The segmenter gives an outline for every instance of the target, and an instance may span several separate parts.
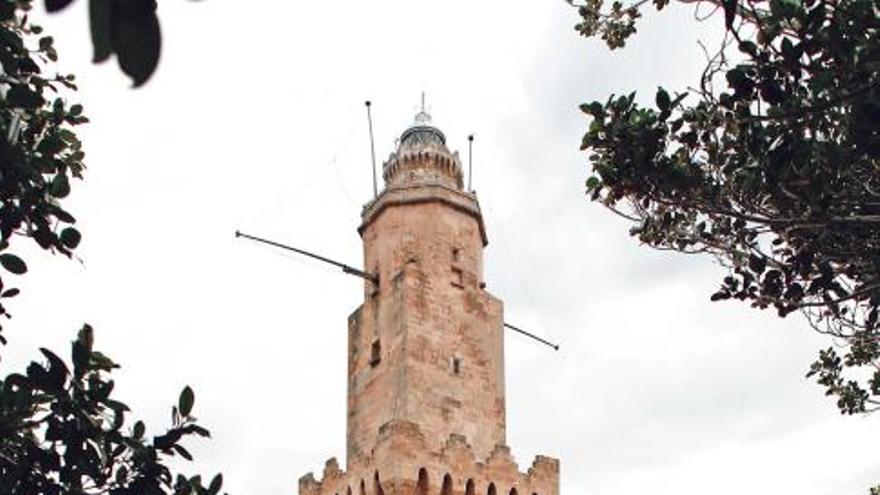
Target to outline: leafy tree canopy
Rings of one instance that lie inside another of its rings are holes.
[[[129,408],[112,396],[114,383],[110,378],[111,371],[118,367],[111,359],[93,348],[93,330],[87,325],[80,330],[77,340],[72,345],[72,367],[48,349],[41,349],[46,363],[31,362],[24,374],[10,374],[0,381],[0,489],[7,495],[58,495],[67,494],[90,495],[104,494],[113,495],[217,495],[222,487],[222,475],[218,474],[208,482],[199,476],[174,475],[164,463],[176,454],[190,461],[193,457],[180,442],[188,436],[209,436],[209,431],[198,425],[191,413],[195,396],[188,386],[179,395],[178,405],[172,408],[172,425],[168,430],[149,438],[144,422],[125,423]]]
[[[694,87],[683,92],[658,88],[653,106],[640,106],[631,93],[580,106],[591,119],[581,147],[588,151],[593,172],[585,183],[589,196],[632,222],[631,234],[654,248],[713,255],[729,270],[711,300],[743,300],[758,308],[775,310],[781,318],[800,310],[814,330],[830,335],[843,346],[822,350],[809,370],[845,414],[869,412],[880,407],[880,332],[877,319],[880,302],[880,74],[880,2],[875,0],[703,0],[719,13],[710,19],[723,24],[725,35],[721,48],[708,54],[705,69]],[[601,37],[611,49],[623,47],[647,3],[643,0],[627,5],[594,0],[578,3],[570,0],[582,17],[575,30],[587,37]],[[653,7],[662,10],[669,0],[653,0]]]
[[[148,440],[146,427],[142,422],[126,423],[127,405],[113,397],[114,382],[109,377],[117,364],[93,348],[93,330],[86,324],[72,346],[70,365],[48,349],[41,349],[45,363],[32,362],[23,373],[12,373],[0,379],[0,493],[12,495],[167,495],[217,495],[223,485],[220,474],[203,483],[201,476],[174,475],[166,463],[174,455],[190,460],[192,456],[180,442],[187,436],[209,436],[191,414],[195,396],[189,387],[184,388],[172,413],[172,427]],[[80,104],[68,104],[62,94],[76,88],[74,75],[51,74],[48,66],[58,58],[52,37],[44,35],[41,28],[28,22],[31,0],[0,0],[0,213],[0,265],[5,270],[0,278],[0,301],[6,302],[18,293],[18,289],[5,287],[9,274],[22,275],[27,271],[27,262],[11,251],[13,239],[32,240],[42,249],[72,256],[82,237],[73,226],[75,219],[61,204],[71,191],[72,179],[82,177],[84,153],[73,127],[87,122]],[[0,315],[10,317],[5,307],[0,304]]]
[[[158,6],[156,0],[88,0],[89,20],[93,50],[93,62],[98,63],[108,60],[114,54],[122,71],[132,79],[135,87],[143,85],[154,73],[159,61],[161,49],[161,30],[156,11]],[[0,0],[4,4],[3,9],[11,15],[16,8],[29,9],[33,0]],[[75,0],[44,0],[43,4],[48,12],[55,13],[67,8]]]
[[[83,107],[78,104],[68,104],[60,91],[76,89],[74,75],[51,73],[45,65],[58,59],[52,36],[43,35],[42,28],[28,22],[29,0],[0,3],[0,93],[3,97],[0,101],[0,238],[0,263],[7,274],[21,275],[27,271],[27,263],[10,249],[11,241],[16,238],[33,240],[41,248],[71,256],[82,236],[73,226],[76,218],[62,207],[62,202],[70,193],[72,179],[82,177],[84,153],[79,140],[73,131],[74,127],[89,121],[83,115]],[[0,302],[18,295],[18,289],[7,287],[8,276],[1,276],[0,281]],[[6,307],[0,304],[0,315],[9,317]],[[6,340],[0,335],[0,344]]]

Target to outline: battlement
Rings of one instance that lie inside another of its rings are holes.
[[[450,187],[458,189],[463,188],[462,177],[462,169],[458,153],[452,153],[439,146],[425,146],[417,149],[407,149],[392,153],[383,166],[383,177],[387,185],[412,184],[428,180],[441,182]]]
[[[452,433],[439,453],[430,451],[418,426],[411,422],[396,420],[382,426],[377,446],[369,455],[350,460],[348,472],[341,470],[336,459],[332,458],[326,462],[322,478],[317,481],[311,472],[299,479],[299,495],[517,495],[559,495],[559,461],[545,456],[537,456],[526,472],[521,472],[507,446],[497,445],[486,459],[478,460],[464,436]]]

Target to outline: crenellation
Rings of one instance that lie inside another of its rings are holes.
[[[326,461],[323,473],[323,480],[330,480],[341,477],[343,473],[342,472],[339,467],[337,459],[334,457],[332,457]]]
[[[298,483],[300,495],[319,495],[321,492],[321,485],[316,481],[312,472],[310,472],[300,478]]]
[[[478,460],[466,438],[457,434],[451,434],[441,450],[432,453],[427,447],[418,425],[405,421],[393,421],[380,427],[380,441],[372,454],[353,459],[347,472],[339,469],[335,458],[328,459],[322,480],[316,481],[310,473],[300,479],[300,495],[333,495],[351,492],[356,494],[364,479],[378,479],[384,494],[421,495],[423,487],[431,494],[442,493],[447,478],[450,495],[467,495],[469,485],[473,495],[487,493],[489,486],[494,485],[498,494],[545,495],[557,495],[558,460],[544,456],[537,456],[526,473],[520,472],[506,445],[497,445],[487,459]],[[395,452],[395,462],[389,462],[389,452]]]

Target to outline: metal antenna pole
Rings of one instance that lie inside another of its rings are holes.
[[[468,174],[468,183],[467,190],[473,192],[472,183],[472,151],[474,135],[472,134],[468,136],[469,148]]]
[[[307,251],[266,239],[236,231],[235,234],[236,238],[241,237],[287,250],[339,267],[345,273],[357,276],[369,280],[378,286],[378,275],[360,270],[336,261]]]
[[[372,167],[372,176],[374,195],[375,199],[378,195],[378,190],[376,172],[376,164],[373,129],[371,114],[371,101],[367,100],[365,104],[367,112],[370,140],[371,153]]]
[[[251,240],[294,252],[320,261],[341,268],[343,272],[363,278],[372,282],[378,286],[379,279],[377,274],[363,271],[337,261],[297,248],[266,239],[244,233],[236,230],[235,234],[236,238],[242,237]],[[535,335],[511,324],[504,322],[503,327],[507,328],[550,347],[557,351],[559,350],[560,346]]]
[[[515,326],[505,322],[503,326],[526,336],[544,344],[552,348],[557,351],[559,350],[559,345],[550,342],[542,338],[530,333]]]

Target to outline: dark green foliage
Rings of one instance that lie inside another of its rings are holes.
[[[73,344],[70,365],[47,349],[40,349],[46,362],[29,364],[24,373],[13,373],[0,380],[0,495],[218,495],[223,477],[217,474],[207,487],[202,484],[200,476],[174,475],[165,463],[175,455],[191,461],[192,457],[180,441],[189,436],[210,436],[191,415],[195,397],[189,386],[184,388],[172,413],[172,427],[148,440],[146,426],[138,421],[132,426],[126,424],[127,406],[112,396],[114,384],[109,375],[118,365],[93,348],[93,330],[86,324]],[[82,239],[73,216],[62,208],[60,201],[71,193],[71,178],[80,178],[84,168],[82,148],[72,128],[87,121],[81,105],[70,105],[58,95],[61,88],[75,89],[73,75],[46,76],[48,62],[57,59],[51,36],[38,37],[43,30],[27,21],[30,0],[0,1],[0,94],[5,95],[0,101],[0,266],[7,272],[18,275],[27,272],[26,262],[9,250],[12,237],[31,239],[44,249],[70,256]],[[18,289],[3,287],[4,277],[0,278],[0,300],[17,296]],[[69,1],[46,2],[50,10],[63,8]],[[9,316],[0,304],[0,315]]]
[[[639,106],[631,94],[581,106],[591,120],[581,148],[588,150],[593,173],[586,182],[588,196],[633,221],[632,235],[655,248],[714,255],[730,272],[710,299],[749,301],[753,307],[773,309],[782,317],[799,310],[814,329],[832,336],[842,347],[821,352],[809,372],[837,401],[842,414],[875,411],[880,405],[880,333],[877,323],[880,304],[880,33],[879,3],[868,0],[712,0],[724,18],[725,43],[709,61],[695,89],[686,94],[659,89],[655,98],[656,108]],[[591,0],[579,10],[584,21],[576,27],[585,36],[602,36],[610,48],[622,47],[639,13],[620,15],[645,3],[603,11],[602,0]]]
[[[28,271],[25,261],[10,251],[12,239],[30,238],[43,249],[70,256],[80,240],[79,232],[71,226],[75,221],[74,217],[62,207],[61,199],[69,196],[72,178],[81,178],[84,167],[81,143],[73,132],[74,127],[86,122],[81,105],[69,105],[63,97],[65,91],[76,89],[73,75],[50,74],[47,64],[57,59],[53,38],[43,35],[41,27],[28,23],[26,15],[32,4],[29,0],[6,1],[0,3],[0,59],[4,73],[0,78],[0,91],[5,92],[5,98],[0,99],[0,262],[6,274],[0,273],[0,300],[17,295],[17,289],[4,289],[9,273],[20,275]],[[0,315],[9,316],[4,306],[0,303]]]
[[[115,53],[119,64],[124,73],[133,79],[135,86],[140,86],[149,79],[158,64],[161,47],[161,33],[156,11],[156,0],[89,0],[90,21],[95,62],[102,62]]]
[[[93,61],[97,63],[105,61],[115,54],[121,70],[132,79],[135,87],[143,85],[152,75],[158,65],[161,49],[161,30],[156,12],[157,6],[156,0],[89,0],[89,19],[92,42],[94,50]],[[48,12],[57,12],[71,4],[74,0],[45,0],[45,6]]]
[[[176,454],[188,460],[193,458],[180,442],[191,436],[209,437],[209,432],[198,424],[191,414],[194,396],[189,386],[180,395],[181,408],[173,408],[171,428],[148,439],[146,426],[138,420],[133,426],[126,423],[129,407],[112,396],[114,383],[109,376],[118,366],[106,356],[94,350],[92,329],[87,325],[81,329],[72,347],[70,366],[48,349],[40,349],[46,362],[29,364],[23,374],[12,374],[0,381],[0,491],[5,495],[109,494],[114,495],[218,495],[222,485],[222,475],[216,475],[207,487],[203,485],[200,476],[173,475],[166,462]]]
[[[89,15],[91,36],[94,49],[93,62],[102,62],[115,54],[122,71],[132,79],[135,87],[144,84],[154,72],[158,64],[161,48],[161,32],[156,12],[157,5],[155,0],[89,0]],[[74,0],[45,0],[45,6],[48,12],[57,12],[72,4]]]

